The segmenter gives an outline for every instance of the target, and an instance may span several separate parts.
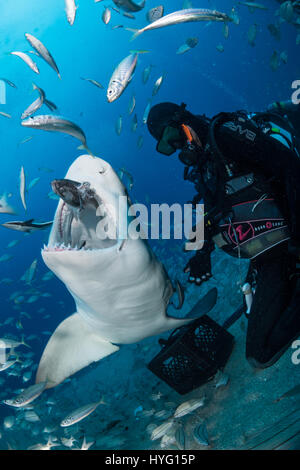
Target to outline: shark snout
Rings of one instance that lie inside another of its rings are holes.
[[[64,202],[73,207],[77,208],[81,207],[82,203],[82,198],[80,188],[83,184],[72,180],[64,179],[59,180],[52,180],[51,184],[53,192],[59,196]]]

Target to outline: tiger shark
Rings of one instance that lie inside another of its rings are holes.
[[[82,155],[73,162],[63,180],[57,180],[52,183],[53,189],[60,197],[49,238],[48,245],[42,249],[42,257],[46,265],[64,284],[73,297],[76,305],[75,313],[63,320],[51,336],[41,358],[36,377],[36,382],[47,382],[47,388],[54,387],[79,370],[119,350],[119,345],[138,342],[146,338],[185,325],[193,320],[189,319],[179,319],[167,315],[167,308],[170,298],[173,294],[173,286],[163,265],[151,250],[148,243],[140,237],[121,237],[118,203],[120,197],[124,196],[128,209],[131,204],[125,187],[110,164],[103,159],[89,155]],[[105,239],[98,227],[105,217],[114,226],[116,235],[115,239]]]

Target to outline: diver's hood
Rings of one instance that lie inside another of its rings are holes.
[[[192,127],[200,138],[201,142],[205,144],[207,142],[210,119],[205,116],[196,116],[186,110],[186,107],[183,103],[181,106],[174,103],[165,102],[156,105],[151,108],[148,118],[147,124],[150,134],[158,141],[161,137],[164,129],[169,125],[186,124]]]

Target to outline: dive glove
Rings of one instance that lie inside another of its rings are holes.
[[[209,280],[212,276],[211,269],[211,251],[205,251],[203,252],[199,251],[196,255],[191,258],[185,267],[184,270],[185,273],[189,273],[189,277],[188,281],[191,283],[194,283],[199,286],[204,282]]]

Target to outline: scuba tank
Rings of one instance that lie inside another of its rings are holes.
[[[251,119],[260,124],[263,133],[279,141],[280,142],[292,151],[300,158],[300,106],[294,104],[290,101],[284,102],[275,102],[271,104],[265,112],[256,113],[251,115]]]

